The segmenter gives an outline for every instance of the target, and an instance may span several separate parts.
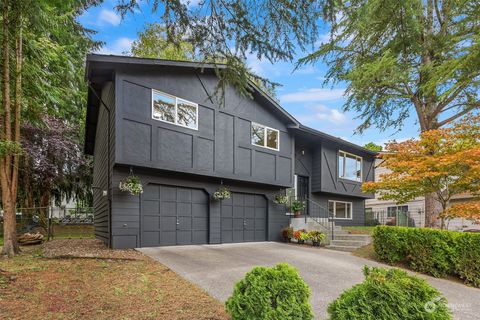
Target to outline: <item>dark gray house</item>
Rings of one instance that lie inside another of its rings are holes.
[[[224,102],[221,106],[211,97],[217,84],[214,66],[196,63],[91,54],[87,58],[86,75],[89,85],[85,142],[85,153],[94,156],[94,201],[96,237],[114,248],[127,248],[171,245],[204,244],[276,240],[280,238],[280,229],[288,225],[290,217],[284,205],[278,205],[273,201],[276,194],[287,191],[321,208],[328,208],[338,225],[362,225],[364,221],[364,199],[372,197],[360,191],[361,183],[374,178],[373,163],[375,154],[358,146],[302,125],[275,102],[257,88],[253,86],[253,99],[239,96],[233,88],[225,88]],[[120,191],[118,183],[132,172],[141,179],[144,191],[139,197]],[[233,193],[229,200],[215,201],[211,196],[223,183]]]

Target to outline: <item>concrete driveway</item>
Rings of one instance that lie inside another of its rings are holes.
[[[270,242],[258,243],[166,247],[154,248],[141,248],[140,251],[167,266],[180,275],[201,287],[214,297],[223,302],[231,295],[234,284],[256,265],[271,266],[281,262],[286,262],[296,267],[305,281],[312,289],[311,303],[317,319],[326,318],[326,310],[329,303],[337,297],[344,290],[363,280],[362,265],[379,266],[383,265],[343,252]],[[480,289],[471,288],[459,283],[421,275],[445,295],[454,314],[455,319],[469,320],[479,319],[480,309]]]

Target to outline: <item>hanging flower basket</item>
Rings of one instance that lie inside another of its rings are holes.
[[[143,193],[143,187],[140,180],[137,176],[131,175],[130,175],[121,181],[119,185],[119,189],[124,192],[129,192],[130,194],[135,196]]]
[[[222,185],[223,186],[220,186],[218,190],[214,192],[213,197],[214,200],[221,200],[230,199],[231,195],[231,193],[228,189],[228,188]]]
[[[288,200],[288,197],[285,195],[281,194],[277,194],[276,196],[275,194],[275,202],[278,204],[287,204]]]

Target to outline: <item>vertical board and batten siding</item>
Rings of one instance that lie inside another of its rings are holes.
[[[110,110],[111,123],[110,130],[108,134],[108,119],[109,113],[104,106],[100,102],[98,117],[98,123],[101,124],[97,126],[96,138],[94,154],[93,184],[95,187],[93,190],[94,220],[95,233],[95,237],[101,240],[108,245],[110,244],[110,236],[111,232],[110,227],[110,206],[108,196],[104,195],[104,191],[110,193],[108,184],[109,180],[108,175],[112,178],[112,169],[114,161],[114,150],[115,132],[114,128],[115,106],[115,91],[113,83],[109,82],[104,85],[101,94],[101,98]],[[110,133],[110,165],[108,162],[108,136]]]
[[[310,189],[310,199],[322,207],[328,210],[328,200],[334,200],[339,201],[352,202],[352,220],[335,219],[336,225],[345,226],[360,225],[364,225],[364,197],[356,197],[355,193],[346,194],[346,195],[321,192],[321,178],[322,164],[319,159],[322,152],[322,145],[324,144],[319,141],[315,148],[313,147],[301,144],[297,142],[295,154],[295,174],[309,177]],[[335,175],[332,174],[334,179],[339,175],[334,171]],[[323,169],[327,171],[329,167]]]
[[[130,173],[127,167],[114,167],[112,213],[113,220],[112,227],[112,248],[132,248],[141,246],[142,227],[141,225],[142,195],[138,196],[133,196],[118,189],[118,183]],[[199,189],[205,191],[209,199],[209,217],[208,222],[209,230],[208,237],[209,235],[208,243],[213,244],[222,243],[221,234],[221,202],[211,200],[212,193],[216,191],[219,185],[218,179],[202,177],[189,177],[181,174],[162,172],[158,172],[146,169],[136,169],[135,173],[141,180],[145,187],[151,184],[169,186]],[[280,235],[280,230],[289,225],[289,218],[286,214],[285,206],[275,204],[273,201],[275,195],[279,190],[274,187],[261,187],[257,185],[243,184],[229,184],[229,187],[232,192],[246,193],[264,197],[267,202],[267,220],[268,236],[267,240],[272,241],[281,240]]]
[[[198,75],[191,71],[184,71],[180,69],[160,71],[156,69],[146,71],[124,69],[116,72],[117,97],[117,118],[116,163],[164,170],[177,171],[199,175],[274,185],[289,188],[292,184],[294,139],[286,127],[285,119],[281,120],[277,114],[255,100],[245,97],[240,97],[233,88],[226,88],[224,106],[207,97],[214,92],[217,79],[212,75]],[[198,104],[198,131],[152,119],[151,102],[151,89],[154,89]],[[277,151],[251,145],[251,122],[255,122],[280,130],[280,150]]]
[[[322,140],[320,148],[316,148],[313,153],[313,162],[315,166],[312,179],[312,192],[325,192],[348,196],[356,196],[366,198],[371,198],[374,194],[366,194],[361,191],[361,183],[374,180],[374,157],[367,153],[352,149],[348,146]],[[363,170],[362,182],[359,182],[340,178],[338,174],[338,154],[339,150],[351,153],[362,157]]]

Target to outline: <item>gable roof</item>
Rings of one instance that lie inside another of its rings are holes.
[[[140,66],[167,67],[194,70],[213,73],[218,69],[222,70],[228,67],[224,64],[218,63],[209,63],[160,59],[110,55],[94,54],[87,54],[85,77],[89,84],[87,104],[87,113],[84,150],[86,154],[93,154],[95,139],[98,111],[101,101],[98,97],[100,96],[103,83],[110,80],[113,80],[115,68],[126,66]],[[277,102],[252,81],[249,81],[253,96],[261,103],[269,107],[275,112],[289,123],[288,127],[294,130],[298,130],[312,134],[322,138],[345,144],[373,155],[376,155],[376,153],[349,142],[303,125],[289,113]]]

